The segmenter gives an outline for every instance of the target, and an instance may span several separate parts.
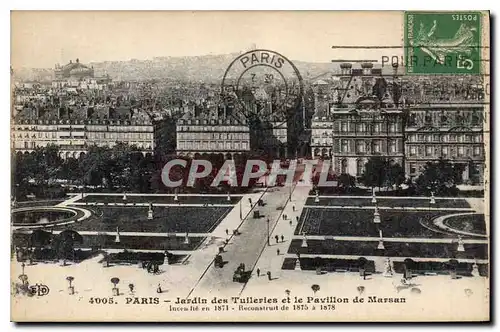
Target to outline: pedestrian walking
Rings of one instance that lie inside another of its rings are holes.
[[[267,272],[268,280],[271,281],[272,280],[271,276],[271,272],[269,271]]]
[[[260,272],[261,272],[259,268],[257,268],[256,271],[258,277],[260,277]]]
[[[277,252],[278,257],[280,255],[280,251],[278,247]]]
[[[278,235],[275,235],[276,244],[277,243],[279,242],[279,238]]]
[[[296,216],[296,220],[298,223],[299,219],[299,216]]]
[[[292,205],[292,209],[294,213],[295,211],[295,205]]]
[[[281,242],[284,242],[284,235],[281,235]]]
[[[157,293],[162,293],[162,289],[160,284],[158,284],[157,291]]]
[[[292,220],[291,218],[289,222],[290,226],[292,225]]]
[[[229,234],[229,230],[227,229],[225,231],[227,236]]]

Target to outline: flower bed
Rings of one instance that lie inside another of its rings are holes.
[[[444,223],[445,225],[454,229],[480,234],[486,234],[486,226],[484,214],[470,214],[466,215],[459,215],[444,219]]]
[[[488,259],[488,246],[485,244],[464,244],[465,252],[457,252],[457,244],[426,243],[404,242],[384,242],[385,250],[381,250],[377,249],[378,241],[345,241],[323,240],[307,240],[308,247],[301,248],[302,240],[296,239],[292,241],[288,250],[289,253],[312,254],[352,255],[359,256],[379,256],[402,257],[420,257],[470,259]]]
[[[380,210],[381,223],[377,224],[373,223],[373,210],[304,208],[299,223],[295,231],[296,235],[303,232],[310,235],[364,236],[379,237],[379,226],[382,231],[384,237],[434,237],[441,238],[454,236],[435,232],[426,228],[420,224],[420,220],[428,220],[436,217],[454,213],[452,212],[434,211],[430,212],[400,211]]]
[[[207,233],[212,231],[232,209],[228,207],[154,207],[153,221],[147,219],[148,207],[92,207],[93,216],[83,221],[72,224],[70,228],[77,231],[116,231],[117,226],[121,232],[134,232],[183,233],[187,232],[192,233]]]
[[[418,198],[414,199],[404,198],[377,198],[377,205],[380,207],[398,207],[405,208],[409,207],[420,208],[470,208],[470,206],[466,200],[458,198],[456,199],[441,199],[435,198],[436,204],[430,204],[430,199],[426,199]],[[318,203],[315,202],[315,197],[307,197],[306,205],[316,206],[320,205],[325,206],[350,206],[357,207],[374,206],[375,204],[371,202],[372,197],[362,198],[352,198],[344,197],[340,198],[336,197],[320,197]]]
[[[90,194],[81,199],[76,202],[83,203],[91,203],[89,202],[98,203],[137,203],[170,204],[223,204],[235,204],[239,202],[242,196],[237,196],[231,195],[231,199],[229,202],[226,195],[212,196],[199,195],[191,196],[178,196],[178,201],[174,200],[175,196],[160,196],[142,195],[138,196],[132,195],[126,195],[127,199],[123,201],[123,195],[92,195]]]

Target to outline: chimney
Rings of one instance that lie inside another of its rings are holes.
[[[371,63],[362,63],[361,66],[363,75],[367,76],[370,75],[371,75],[371,71],[373,67],[373,64]]]
[[[398,64],[399,63],[395,62],[393,63],[392,64],[393,72],[393,76],[395,76],[396,77],[398,73]]]
[[[340,65],[341,71],[341,75],[345,76],[349,76],[351,73],[352,64],[350,63],[341,63]]]

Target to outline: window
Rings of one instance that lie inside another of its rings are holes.
[[[356,171],[357,176],[361,176],[363,172],[364,164],[362,160],[357,160],[356,165]]]
[[[341,141],[341,152],[348,152],[348,141],[344,139],[342,140]]]
[[[365,145],[363,141],[361,140],[357,140],[356,143],[356,152],[359,153],[364,153],[365,151]]]
[[[434,134],[433,137],[433,141],[438,142],[440,139],[438,134]]]
[[[375,123],[374,126],[374,131],[375,133],[379,133],[380,131],[380,125],[379,123]]]
[[[389,143],[389,149],[390,153],[396,153],[397,151],[397,142],[395,140],[391,140]]]
[[[341,122],[341,131],[343,132],[347,132],[348,130],[348,123],[346,122]]]
[[[431,156],[432,154],[432,146],[426,146],[425,151],[425,155],[427,156]]]
[[[416,146],[411,146],[410,149],[410,156],[416,156],[417,152],[417,150]]]
[[[464,140],[464,135],[457,135],[458,137],[458,142],[462,143]]]
[[[442,156],[444,157],[448,156],[448,147],[442,147]]]
[[[412,163],[410,165],[410,174],[415,174],[416,172],[416,164]]]
[[[475,135],[474,138],[474,142],[479,143],[481,142],[481,135]]]
[[[380,141],[375,141],[374,144],[374,152],[376,153],[380,153],[381,149],[381,145]]]
[[[389,123],[389,132],[396,132],[396,125],[395,123],[391,123],[390,125]]]
[[[341,162],[341,172],[342,174],[346,174],[347,172],[347,160],[345,159],[344,158]]]
[[[474,147],[473,152],[474,156],[480,156],[481,152],[481,148],[479,147]]]
[[[459,157],[463,157],[464,155],[464,148],[463,146],[459,146],[458,149],[458,155]]]

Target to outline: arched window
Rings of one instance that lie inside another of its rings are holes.
[[[342,174],[346,174],[347,172],[347,161],[346,159],[342,159],[341,164],[341,172]]]
[[[361,176],[363,172],[364,166],[363,160],[359,159],[358,159],[356,163],[356,174],[357,176]]]

